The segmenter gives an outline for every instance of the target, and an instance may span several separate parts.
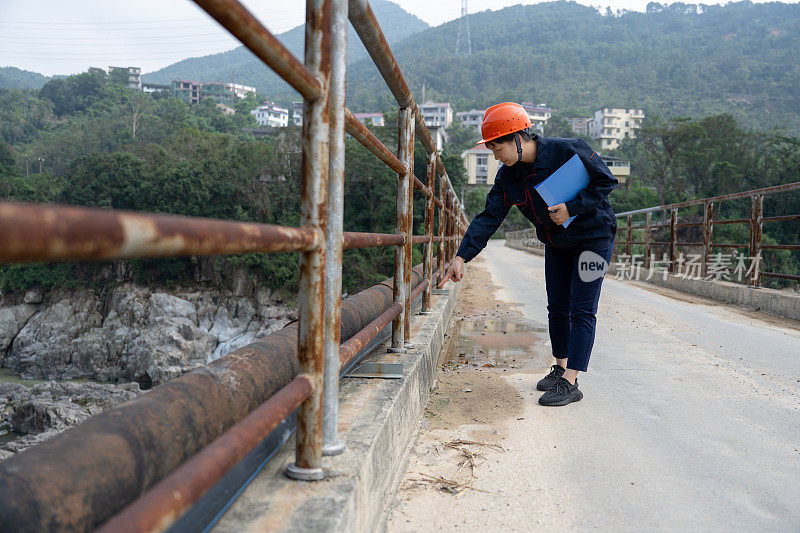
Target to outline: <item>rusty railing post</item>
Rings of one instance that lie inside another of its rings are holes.
[[[670,244],[669,259],[670,261],[669,272],[674,273],[675,271],[675,261],[677,254],[677,223],[678,217],[677,208],[673,208],[671,211],[670,228]]]
[[[704,207],[703,234],[703,259],[701,269],[703,279],[707,274],[707,265],[713,250],[712,242],[713,238],[713,220],[714,202],[705,202]]]
[[[398,157],[403,163],[405,167],[405,174],[398,174],[396,205],[395,233],[404,235],[405,239],[403,244],[395,246],[393,290],[393,301],[403,306],[401,313],[392,321],[392,339],[389,353],[405,353],[405,331],[406,300],[411,296],[406,280],[410,278],[410,272],[406,275],[407,266],[409,262],[407,256],[411,251],[410,220],[409,198],[413,191],[411,191],[413,176],[413,143],[414,113],[411,107],[399,108],[398,133]]]
[[[426,185],[432,194],[426,200],[425,217],[424,221],[425,229],[425,235],[431,239],[425,244],[424,251],[424,264],[423,266],[424,278],[430,281],[423,294],[422,307],[420,314],[430,314],[431,294],[432,287],[435,280],[431,279],[433,271],[433,250],[434,244],[433,240],[434,228],[433,224],[434,214],[435,181],[437,154],[435,152],[428,154],[427,161],[426,177],[427,177]]]
[[[415,121],[414,106],[410,106],[410,125],[407,132],[408,137],[407,156],[404,161],[407,171],[409,183],[405,217],[406,217],[406,240],[405,247],[406,251],[405,256],[406,264],[404,270],[404,274],[403,283],[406,288],[405,294],[403,319],[404,323],[403,330],[404,348],[413,348],[410,338],[410,321],[412,304],[410,282],[411,284],[411,274],[413,263],[413,227],[414,173],[415,129]]]
[[[324,477],[322,467],[322,411],[325,291],[324,284],[326,247],[320,246],[317,250],[300,253],[298,348],[300,371],[311,379],[314,389],[309,398],[303,402],[298,413],[296,439],[296,461],[287,467],[286,474],[293,479],[318,480]],[[317,77],[323,88],[322,95],[314,101],[304,100],[300,227],[313,229],[323,242],[326,229],[327,187],[329,159],[329,100],[331,0],[307,0],[306,9],[305,66]]]
[[[761,257],[760,258],[763,233],[763,194],[756,194],[751,196],[750,233],[750,240],[749,253],[751,261],[753,261],[750,285],[756,288],[761,287],[760,267]]]
[[[328,196],[326,239],[325,322],[323,413],[323,434],[322,455],[335,455],[343,452],[346,444],[338,438],[339,371],[340,367],[339,351],[341,340],[341,315],[344,187],[345,153],[344,135],[345,123],[345,101],[347,57],[348,0],[333,0],[331,30],[330,121],[330,140]]]
[[[439,175],[439,193],[438,197],[440,201],[438,225],[438,235],[440,239],[437,245],[437,268],[441,271],[440,275],[443,277],[446,273],[445,268],[446,264],[445,253],[445,228],[447,215],[445,210],[446,206],[445,199],[445,186],[446,174]]]
[[[626,241],[626,253],[629,257],[631,255],[631,251],[632,229],[632,215],[628,215],[627,218]]]
[[[645,247],[645,268],[649,270],[651,266],[652,241],[652,212],[646,212],[645,233],[644,237]]]

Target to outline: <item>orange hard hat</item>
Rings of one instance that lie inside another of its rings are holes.
[[[526,129],[532,126],[529,116],[523,107],[517,103],[509,102],[505,102],[489,107],[485,112],[481,127],[482,139],[476,144],[482,144],[502,136]]]

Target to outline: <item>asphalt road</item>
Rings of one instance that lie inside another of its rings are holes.
[[[447,396],[444,409],[430,409],[411,454],[408,470],[387,521],[389,531],[483,529],[526,530],[673,530],[800,531],[800,323],[718,303],[650,285],[617,280],[607,274],[599,304],[596,339],[588,372],[579,374],[578,383],[585,396],[582,401],[558,408],[539,406],[535,384],[551,362],[546,332],[528,351],[537,361],[527,366],[517,351],[518,364],[481,376],[474,361],[440,374],[441,387],[432,402]],[[547,325],[543,257],[504,247],[503,241],[492,241],[465,276],[482,276],[480,283],[492,293],[483,313],[460,318],[470,320],[487,315],[485,309],[503,305],[531,324]],[[456,498],[419,478],[420,471],[445,476],[458,474],[454,457],[440,454],[442,441],[486,436],[490,427],[506,452],[483,450],[472,485],[487,492],[468,490]],[[479,410],[480,402],[502,402],[496,398],[484,399],[478,386],[464,387],[463,383],[483,383],[498,379],[507,384],[514,399],[496,406],[520,403],[514,416],[482,417],[476,413],[469,423],[453,414],[458,409]],[[482,357],[491,349],[473,350]]]

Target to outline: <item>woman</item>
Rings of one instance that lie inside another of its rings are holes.
[[[611,260],[616,229],[616,217],[606,197],[619,183],[599,156],[581,139],[544,138],[528,132],[531,122],[525,110],[518,104],[508,102],[495,105],[486,110],[481,127],[482,140],[501,164],[493,186],[487,196],[485,209],[472,220],[455,257],[438,287],[449,280],[461,281],[462,267],[479,253],[503,221],[513,205],[535,226],[537,237],[545,246],[545,270],[549,331],[553,355],[556,361],[549,374],[538,382],[537,389],[545,392],[539,399],[540,405],[561,406],[582,399],[583,393],[578,389],[577,376],[579,371],[586,372],[595,334],[597,306],[604,272]],[[549,207],[533,188],[577,153],[589,173],[590,183],[572,200]],[[586,259],[594,259],[593,268],[604,261],[604,269],[600,272],[582,272],[587,263]],[[572,216],[577,216],[565,229],[562,224]]]

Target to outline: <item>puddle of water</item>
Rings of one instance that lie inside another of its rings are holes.
[[[54,380],[42,379],[26,379],[15,374],[8,368],[0,368],[0,383],[7,382],[20,384],[28,387],[32,387],[38,384],[48,383],[50,381],[80,383],[91,383],[110,384],[115,382],[107,381],[101,381],[89,379],[58,379]]]
[[[9,430],[0,430],[0,445],[5,443],[10,442],[24,435],[24,434]]]
[[[451,333],[452,337],[447,350],[441,353],[439,365],[461,365],[466,364],[479,367],[516,369],[523,371],[539,370],[548,367],[552,362],[552,356],[545,343],[548,338],[548,326],[530,320],[518,318],[489,318],[460,319],[454,323]]]

